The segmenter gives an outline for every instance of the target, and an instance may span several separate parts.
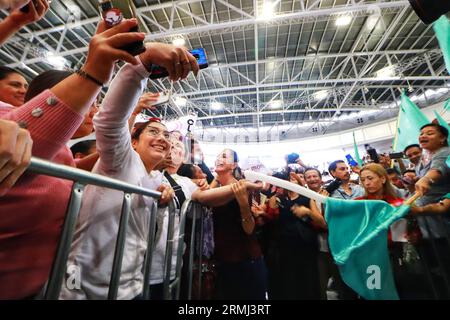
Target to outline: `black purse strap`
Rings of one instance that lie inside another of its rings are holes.
[[[175,193],[175,197],[177,198],[177,205],[178,209],[181,209],[181,207],[185,201],[186,199],[185,195],[182,189],[171,176],[168,172],[165,171],[164,174],[165,178],[166,178],[173,189]]]

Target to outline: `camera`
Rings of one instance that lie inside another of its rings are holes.
[[[444,0],[409,0],[410,4],[418,16],[425,24],[429,24],[437,20],[441,16],[445,14],[450,11],[450,1]]]
[[[325,189],[330,195],[339,188],[342,183],[342,180],[337,178],[336,179],[332,181],[325,186]]]

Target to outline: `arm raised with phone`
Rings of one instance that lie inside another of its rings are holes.
[[[27,25],[42,19],[49,9],[49,4],[48,0],[34,0],[25,5],[22,9],[18,9],[18,6],[11,7],[13,10],[10,15],[0,22],[0,44],[4,43],[6,40],[23,27]],[[23,8],[27,8],[26,13]],[[26,3],[26,1],[22,1],[22,3]]]

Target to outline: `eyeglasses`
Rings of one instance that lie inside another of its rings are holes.
[[[149,135],[153,137],[156,137],[161,136],[166,140],[170,140],[171,136],[171,134],[167,131],[162,131],[152,127],[147,127],[145,132]]]

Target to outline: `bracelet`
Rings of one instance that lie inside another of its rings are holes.
[[[99,86],[102,87],[104,86],[104,84],[83,70],[80,69],[76,71],[76,75],[77,74],[82,77],[86,79],[90,80]]]

